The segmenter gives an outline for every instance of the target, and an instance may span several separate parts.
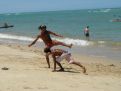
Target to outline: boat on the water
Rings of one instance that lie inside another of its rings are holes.
[[[115,19],[110,20],[113,22],[121,22],[121,19],[119,18]]]
[[[1,26],[0,28],[6,28],[15,27],[12,25],[8,26]]]
[[[4,26],[0,26],[0,28],[8,28],[15,27],[13,25],[9,25],[6,23],[5,22]]]

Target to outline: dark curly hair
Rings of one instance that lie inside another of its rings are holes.
[[[46,29],[47,28],[46,25],[41,25],[37,28],[40,29]]]

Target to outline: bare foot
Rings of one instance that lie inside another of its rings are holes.
[[[88,73],[83,73],[86,75],[88,75]]]
[[[63,69],[60,69],[56,71],[61,72],[65,70]]]
[[[52,70],[52,72],[63,72],[64,70],[65,69],[61,69],[57,70]]]
[[[89,75],[86,73],[86,70],[84,66],[83,68],[83,72],[85,75]]]
[[[28,47],[31,47],[31,45],[28,45]]]
[[[56,72],[56,70],[52,70],[52,72]]]
[[[69,48],[72,48],[73,44],[71,44],[70,43]]]

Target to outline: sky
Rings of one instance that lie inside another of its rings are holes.
[[[15,12],[31,12],[46,11],[50,11],[65,10],[69,10],[84,9],[102,8],[114,8],[121,7],[121,0],[0,0],[0,13]]]

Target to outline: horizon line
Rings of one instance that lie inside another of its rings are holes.
[[[93,8],[81,9],[69,9],[65,10],[67,9],[62,10],[64,9],[60,10],[46,10],[42,11],[44,10],[40,11],[39,10],[37,11],[24,11],[20,12],[22,11],[18,12],[7,12],[1,13],[0,11],[0,14],[6,14],[10,13],[8,14],[13,13],[32,13],[45,12],[54,12],[63,11],[67,11],[80,10],[89,10],[102,9],[117,9],[121,8],[121,7],[114,7],[110,8]]]

